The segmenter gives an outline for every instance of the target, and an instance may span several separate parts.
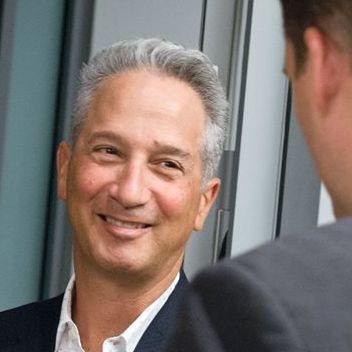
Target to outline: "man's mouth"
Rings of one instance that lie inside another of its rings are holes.
[[[143,223],[135,222],[131,222],[123,221],[113,218],[109,216],[100,215],[103,220],[107,222],[107,223],[121,228],[132,229],[143,229],[149,227],[150,225]]]

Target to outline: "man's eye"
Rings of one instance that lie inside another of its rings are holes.
[[[118,152],[115,148],[111,147],[99,147],[94,150],[96,151],[103,154],[107,154],[116,155]]]
[[[117,154],[117,152],[115,148],[107,147],[106,147],[102,149],[102,152],[104,152],[108,154]]]
[[[182,167],[176,162],[169,160],[165,161],[163,161],[162,164],[165,168],[172,169],[181,169]]]

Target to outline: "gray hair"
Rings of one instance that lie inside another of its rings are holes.
[[[97,54],[82,68],[80,86],[71,128],[71,143],[75,143],[80,133],[92,99],[97,88],[108,78],[114,75],[135,69],[146,69],[150,71],[160,72],[179,79],[190,85],[199,95],[203,103],[207,116],[206,126],[202,140],[201,154],[202,162],[202,176],[203,184],[215,176],[222,152],[226,133],[228,104],[216,71],[207,56],[198,50],[188,49],[165,40],[157,39],[138,39],[119,42],[103,50]]]

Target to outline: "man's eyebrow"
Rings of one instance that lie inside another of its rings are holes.
[[[179,148],[172,145],[155,142],[155,151],[157,154],[161,154],[172,155],[180,157],[186,159],[191,159],[191,153]]]
[[[122,138],[117,134],[113,132],[109,131],[99,131],[95,132],[89,137],[88,142],[89,144],[98,139],[105,139],[111,141],[118,142],[122,140]]]

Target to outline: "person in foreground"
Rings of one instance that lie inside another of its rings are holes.
[[[167,351],[218,352],[223,351],[254,352],[289,352],[293,351],[318,352],[352,352],[352,145],[352,0],[281,0],[283,12],[286,41],[286,58],[285,71],[292,83],[295,109],[313,158],[332,199],[337,223],[291,237],[287,236],[234,259],[225,261],[201,273],[191,284],[185,299],[185,306],[180,310],[181,317],[171,338]]]
[[[220,180],[214,176],[222,150],[227,114],[227,103],[215,70],[206,56],[195,50],[187,50],[180,46],[159,39],[140,39],[120,42],[100,52],[83,68],[77,104],[73,119],[71,142],[61,142],[57,152],[58,194],[65,201],[73,231],[74,276],[67,287],[65,294],[50,300],[21,307],[0,314],[0,350],[8,352],[21,351],[70,351],[136,352],[161,351],[174,321],[178,305],[187,281],[181,268],[186,242],[193,230],[200,230],[218,192]]]

